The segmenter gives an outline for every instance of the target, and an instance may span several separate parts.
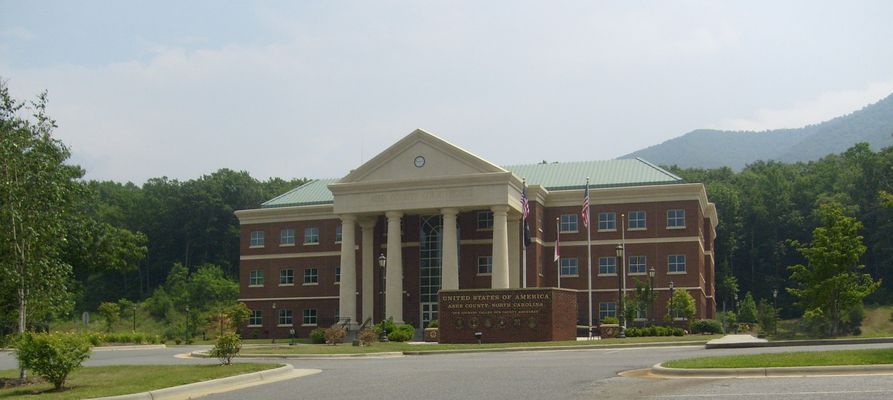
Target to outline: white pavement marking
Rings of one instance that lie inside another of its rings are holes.
[[[821,391],[799,392],[758,392],[736,393],[722,393],[700,394],[689,394],[667,395],[655,396],[655,398],[681,398],[702,397],[706,398],[725,397],[745,397],[768,396],[780,396],[786,398],[790,396],[803,396],[849,394],[874,394],[889,393],[893,394],[893,390],[856,390],[852,391]]]

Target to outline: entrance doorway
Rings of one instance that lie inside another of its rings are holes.
[[[441,288],[442,256],[442,216],[422,216],[420,222],[420,307],[420,328],[425,329],[431,321],[438,319],[438,293]]]

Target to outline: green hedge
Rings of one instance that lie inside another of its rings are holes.
[[[139,332],[133,333],[89,333],[85,334],[86,339],[94,346],[99,346],[103,344],[157,344],[162,343],[161,337],[157,335],[153,335]]]
[[[722,324],[720,321],[708,319],[701,320],[696,320],[691,323],[691,333],[706,333],[719,334],[723,333],[723,329]]]
[[[661,326],[635,327],[627,328],[625,332],[627,337],[665,336],[684,336],[685,332],[682,328]]]
[[[325,332],[325,328],[317,328],[312,330],[310,334],[311,342],[314,344],[326,344]]]

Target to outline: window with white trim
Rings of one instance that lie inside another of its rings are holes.
[[[578,231],[578,218],[577,214],[564,214],[559,217],[559,229],[561,233],[574,233]]]
[[[671,209],[667,211],[667,228],[685,228],[685,209]]]
[[[308,227],[304,229],[304,245],[311,244],[319,244],[319,227]]]
[[[303,312],[303,322],[302,320],[303,325],[317,325],[318,322],[317,317],[317,309],[304,309]]]
[[[643,274],[647,272],[647,268],[646,266],[647,260],[647,256],[630,256],[628,262],[628,270],[630,274]]]
[[[561,276],[577,276],[579,272],[578,271],[578,262],[577,258],[560,258],[560,264]]]
[[[336,226],[335,235],[335,243],[339,243],[342,242],[342,224],[341,226],[340,224]]]
[[[487,275],[492,274],[492,256],[478,256],[478,275]]]
[[[599,319],[600,321],[608,317],[617,317],[616,306],[616,302],[608,302],[604,303],[599,303]]]
[[[250,234],[250,247],[264,247],[265,237],[265,231],[252,231]]]
[[[318,284],[318,268],[306,268],[304,271],[303,284],[306,285]]]
[[[292,310],[288,309],[280,309],[278,317],[278,325],[283,326],[289,326],[293,325],[293,314]]]
[[[279,285],[294,285],[294,269],[280,269]]]
[[[598,231],[616,231],[616,212],[603,212],[598,214]]]
[[[642,230],[646,229],[646,211],[629,211],[628,228],[630,230]]]
[[[599,274],[616,274],[616,257],[599,257]]]
[[[262,326],[263,321],[262,320],[262,311],[260,310],[252,310],[249,318],[248,325],[251,326],[255,326],[257,327]]]
[[[341,280],[341,267],[339,266],[335,268],[335,282],[336,284],[340,284]]]
[[[673,273],[686,273],[686,255],[668,255],[668,272]]]
[[[295,245],[295,229],[288,228],[280,230],[280,245],[282,246]]]
[[[263,270],[252,270],[249,274],[249,286],[251,287],[264,286],[264,275]]]
[[[493,223],[494,225],[493,216],[493,211],[478,211],[476,215],[477,219],[477,229],[481,230],[484,229],[493,229]]]

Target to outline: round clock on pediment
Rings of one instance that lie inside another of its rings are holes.
[[[415,157],[414,162],[415,167],[420,168],[424,166],[426,161],[426,160],[423,156],[419,155],[420,156]]]

